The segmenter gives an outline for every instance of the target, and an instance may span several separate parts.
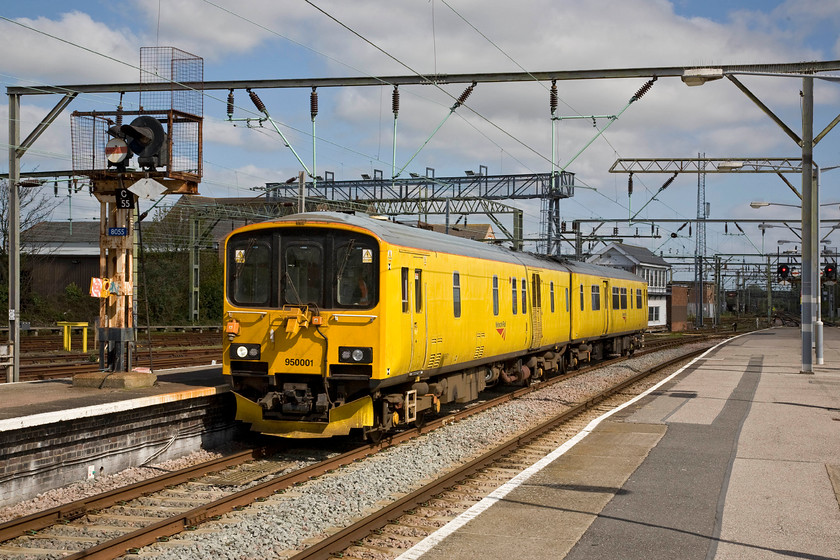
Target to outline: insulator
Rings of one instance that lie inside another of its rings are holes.
[[[631,196],[633,193],[633,174],[632,171],[629,175],[628,180],[628,196]]]
[[[395,119],[399,112],[400,93],[397,86],[394,86],[392,94],[392,111],[395,117]]]
[[[562,221],[561,224],[561,230],[562,232],[566,232],[567,230],[567,225],[565,221]]]
[[[310,96],[310,108],[311,118],[314,120],[318,113],[318,95],[315,87],[313,87]]]
[[[119,104],[117,108],[116,119],[116,126],[118,127],[122,125],[123,111],[123,107],[122,102],[124,93],[120,93],[120,99]]]
[[[453,110],[463,104],[470,95],[475,87],[477,82],[473,82],[470,86],[467,87],[458,99],[453,107]]]
[[[247,91],[251,99],[255,106],[259,111],[264,113],[267,112],[264,104],[261,100],[258,95],[249,88],[248,87]]]
[[[230,88],[227,100],[227,113],[228,119],[232,119],[234,112],[234,90]]]
[[[558,95],[556,83],[556,80],[552,80],[552,85],[550,91],[550,110],[552,115],[555,113],[558,105]]]
[[[728,234],[728,224],[726,221],[724,225],[725,233],[726,234]]]
[[[690,223],[689,225],[688,236],[691,237],[692,233],[692,227]]]
[[[638,100],[650,90],[653,84],[657,80],[657,76],[655,76],[643,85],[632,98],[633,102]]]
[[[618,230],[619,228],[617,226],[613,228],[613,235],[617,236],[618,234]]]
[[[685,228],[688,224],[688,222],[686,222],[680,226],[677,231],[678,232]]]
[[[677,176],[679,174],[675,172],[669,179],[667,179],[665,183],[661,186],[659,190],[663,190],[669,186],[675,179]]]

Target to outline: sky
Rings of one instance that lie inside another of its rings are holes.
[[[140,0],[118,3],[104,1],[1,0],[0,9],[0,82],[4,86],[138,82],[140,47],[172,46],[202,57],[205,81],[492,72],[508,72],[796,62],[840,59],[840,0],[528,0],[522,3],[493,0]],[[626,175],[607,172],[617,158],[798,157],[801,149],[727,79],[691,89],[675,78],[660,80],[586,148],[597,131],[589,118],[558,121],[555,159],[561,167],[586,146],[567,169],[576,175],[575,196],[561,203],[562,220],[628,217],[644,206],[639,218],[655,221],[696,217],[697,175],[683,174],[651,201],[667,175],[635,174],[633,195],[628,199]],[[465,86],[402,86],[396,138],[397,170],[428,140],[404,173],[434,168],[437,177],[459,175],[485,164],[489,173],[548,173],[552,161],[549,85],[536,82],[478,85],[466,103],[434,133]],[[320,88],[315,147],[317,172],[332,171],[337,179],[356,179],[377,169],[390,176],[394,146],[391,87]],[[219,197],[257,196],[265,182],[285,181],[302,170],[296,158],[272,127],[250,128],[226,120],[226,92],[209,91],[203,96],[204,156],[200,195]],[[799,218],[799,209],[780,205],[752,210],[750,200],[798,204],[798,198],[773,174],[706,174],[706,196],[712,219]],[[116,110],[118,95],[80,95],[21,160],[22,171],[71,170],[70,111]],[[559,81],[559,116],[616,115],[646,79]],[[314,155],[308,89],[257,92],[293,148],[309,167]],[[707,225],[707,254],[752,253],[787,249],[792,232],[774,227],[763,236],[755,224],[744,224],[742,234],[732,223]],[[795,131],[801,132],[800,78],[743,76],[738,78]],[[661,222],[659,239],[624,238],[667,256],[694,253],[696,241],[676,224]],[[98,203],[85,191],[68,195],[63,185],[52,220],[98,220]],[[815,132],[820,131],[840,113],[840,82],[815,81]],[[22,137],[26,136],[58,101],[57,96],[24,96],[22,103]],[[840,166],[840,130],[833,130],[815,147],[814,160],[822,167]],[[508,202],[525,210],[525,236],[539,233],[540,209],[537,201]],[[840,201],[840,169],[823,174],[822,202]],[[257,116],[245,92],[237,91],[235,118]],[[823,218],[840,218],[840,204],[823,208]],[[0,99],[0,120],[9,121],[6,96]],[[137,108],[137,93],[124,96],[125,108]],[[637,225],[618,224],[620,235],[632,235]],[[8,126],[0,127],[0,144],[8,149]],[[1,158],[0,171],[8,172],[8,158]],[[792,174],[789,180],[799,188],[802,179]]]

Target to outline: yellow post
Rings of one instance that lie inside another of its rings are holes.
[[[88,322],[57,322],[58,326],[63,327],[63,346],[65,351],[72,351],[71,336],[71,332],[72,328],[82,328],[82,349],[83,353],[87,353],[87,334]]]

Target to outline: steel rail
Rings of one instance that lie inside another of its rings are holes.
[[[21,536],[33,531],[37,531],[65,520],[73,520],[93,511],[114,505],[120,502],[138,498],[151,492],[158,491],[172,485],[186,482],[193,478],[215,472],[255,459],[263,457],[268,453],[267,448],[256,448],[209,461],[109,491],[0,524],[0,542]]]

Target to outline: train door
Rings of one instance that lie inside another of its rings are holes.
[[[410,372],[422,370],[425,364],[427,351],[427,314],[426,285],[423,270],[419,265],[421,261],[417,260],[411,274],[409,305],[412,327],[411,334],[411,344],[412,348],[409,368]]]
[[[541,346],[542,332],[541,288],[541,284],[540,275],[536,273],[532,273],[531,278],[531,326],[532,324],[531,335],[530,348],[537,348]]]
[[[602,312],[603,315],[602,322],[604,326],[603,334],[607,334],[610,330],[610,319],[612,315],[611,311],[614,306],[614,298],[611,298],[610,289],[610,281],[605,279],[602,282],[603,299]]]

